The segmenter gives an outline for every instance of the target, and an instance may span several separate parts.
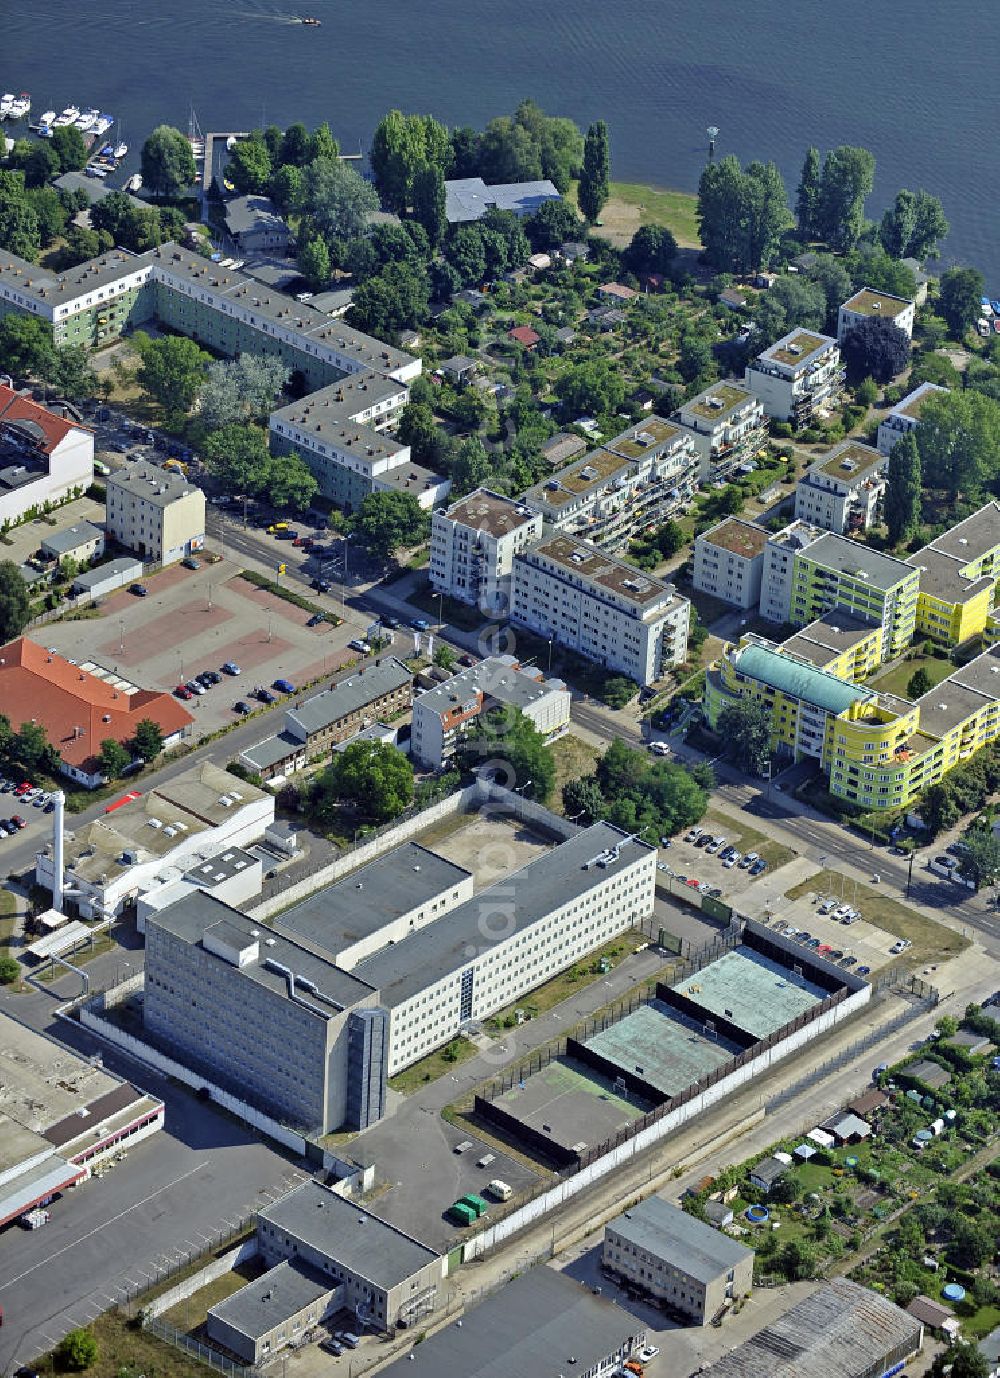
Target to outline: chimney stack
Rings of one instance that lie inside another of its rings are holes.
[[[54,793],[55,810],[53,816],[53,860],[52,909],[61,914],[63,907],[64,863],[64,810],[65,796],[61,790]]]

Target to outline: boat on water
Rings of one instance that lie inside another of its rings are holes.
[[[125,142],[120,142],[113,148],[113,155],[115,159],[120,161],[126,157],[128,153],[128,146]]]
[[[315,27],[321,25],[321,21],[319,18],[311,16],[307,16],[305,17],[300,17],[299,21],[302,25]]]
[[[52,110],[49,110],[42,113],[40,117],[40,126],[50,127],[56,118],[56,112]]]
[[[87,176],[99,179],[104,179],[112,169],[91,164],[86,170]]]
[[[11,103],[8,117],[13,120],[23,120],[29,114],[31,106],[30,96],[26,93],[22,92]]]
[[[76,121],[80,114],[79,108],[71,105],[67,107],[52,121],[53,127],[65,127],[71,125]]]
[[[74,123],[82,132],[90,132],[100,113],[96,108],[89,108],[79,114]]]
[[[9,118],[12,105],[16,98],[14,93],[4,93],[0,99],[0,119]]]
[[[106,134],[109,129],[114,125],[115,121],[113,116],[105,113],[101,113],[93,124],[93,130],[99,136]]]
[[[129,178],[124,185],[124,190],[131,193],[136,193],[142,188],[142,179],[141,174],[136,173]]]

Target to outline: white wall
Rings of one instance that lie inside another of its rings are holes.
[[[49,456],[49,469],[47,475],[40,474],[36,481],[0,496],[0,524],[18,522],[30,508],[43,506],[46,502],[57,503],[70,495],[74,489],[85,490],[93,481],[94,438],[90,432],[73,428]]]

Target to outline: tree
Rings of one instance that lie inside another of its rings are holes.
[[[37,215],[27,200],[24,187],[23,172],[5,174],[9,178],[18,178],[19,185],[13,194],[0,183],[0,248],[30,262],[34,262],[41,246],[41,235]]]
[[[922,261],[926,258],[939,256],[938,243],[947,236],[950,226],[944,214],[943,207],[938,198],[920,189],[916,194],[917,205],[915,225],[908,246],[908,255]]]
[[[140,208],[135,206],[132,199],[122,191],[112,191],[104,199],[93,206],[90,212],[90,221],[93,228],[99,232],[104,231],[111,235],[115,243],[134,252],[144,252],[158,245],[163,237],[159,212],[154,208]]]
[[[570,367],[556,382],[555,390],[563,405],[566,413],[574,417],[589,413],[596,415],[615,412],[624,404],[625,386],[619,367],[609,359],[597,358]]]
[[[370,163],[377,187],[386,203],[398,213],[404,213],[410,205],[415,175],[423,166],[436,166],[443,175],[447,171],[451,156],[451,146],[447,130],[430,116],[405,115],[398,110],[390,110],[380,121],[374,133],[370,155]]]
[[[933,686],[933,681],[925,668],[919,667],[909,679],[906,688],[906,695],[911,700],[916,700],[926,694]]]
[[[681,336],[677,365],[678,371],[686,383],[692,384],[697,380],[711,380],[717,373],[712,342],[706,335],[694,329],[688,329]]]
[[[472,286],[482,282],[486,273],[486,260],[481,231],[477,225],[460,225],[450,231],[443,249],[445,258],[457,273],[463,286]]]
[[[68,218],[68,214],[59,193],[52,187],[42,186],[27,190],[25,197],[26,204],[36,216],[41,247],[47,247],[65,231]]]
[[[980,312],[980,300],[984,292],[985,282],[982,274],[975,268],[957,266],[947,270],[942,274],[939,284],[939,309],[955,339],[962,340],[970,327],[975,324]]]
[[[10,750],[12,757],[28,772],[43,772],[54,774],[59,768],[60,761],[58,753],[49,742],[45,726],[34,722],[24,722],[12,739]]]
[[[372,554],[383,559],[389,559],[398,549],[418,546],[428,538],[430,527],[430,515],[421,508],[414,494],[386,491],[369,493],[363,500],[360,509],[352,521],[352,527],[362,538]]]
[[[203,446],[203,453],[208,469],[230,494],[246,494],[254,496],[266,490],[272,476],[272,463],[265,432],[257,426],[231,423],[208,435]]]
[[[915,194],[904,188],[899,191],[892,206],[886,209],[882,217],[879,228],[879,238],[886,252],[894,258],[905,258],[916,227],[917,207]]]
[[[810,240],[816,238],[821,186],[821,168],[819,150],[811,146],[807,152],[802,169],[796,195],[796,220],[799,233],[803,239]]]
[[[866,317],[848,331],[842,343],[841,351],[849,376],[856,379],[871,375],[878,383],[885,384],[904,371],[909,362],[911,350],[909,339],[890,318]]]
[[[143,184],[159,199],[175,199],[181,196],[196,178],[196,167],[191,147],[186,137],[179,129],[166,125],[162,125],[155,128],[144,142],[141,154],[141,173]]]
[[[512,706],[496,707],[480,716],[474,732],[469,735],[458,749],[459,759],[465,769],[484,768],[495,773],[499,783],[510,789],[516,788],[523,796],[543,802],[549,797],[555,781],[555,761],[551,750],[534,724],[518,709]],[[488,683],[482,687],[489,693]]]
[[[566,242],[577,240],[584,234],[585,225],[569,203],[561,199],[545,201],[524,223],[525,232],[535,252],[544,252],[557,247]]]
[[[366,230],[369,216],[379,209],[378,195],[374,188],[349,165],[338,160],[316,159],[305,168],[303,173],[300,209],[306,213],[326,240],[348,240],[358,237]]]
[[[949,785],[943,782],[931,786],[924,794],[919,807],[920,816],[929,832],[932,836],[953,826],[961,816],[961,811],[955,802]]]
[[[446,642],[440,642],[434,651],[433,660],[434,665],[445,670],[451,670],[455,665],[457,658],[456,653],[452,647]]]
[[[563,787],[562,793],[563,807],[566,817],[588,825],[601,820],[604,815],[606,805],[601,789],[594,777],[570,779]]]
[[[261,194],[267,191],[272,173],[272,162],[270,153],[261,133],[255,130],[248,138],[237,141],[230,152],[226,172],[239,194]]]
[[[451,155],[451,176],[460,179],[475,176],[479,174],[481,134],[469,126],[455,127],[450,133]]]
[[[153,760],[162,753],[164,745],[163,733],[157,723],[146,717],[137,723],[135,733],[131,745],[136,755],[141,757],[148,762]]]
[[[269,186],[269,196],[278,210],[287,214],[302,203],[303,173],[301,167],[285,163],[273,172]]]
[[[533,100],[522,100],[515,111],[514,122],[526,132],[538,150],[542,177],[551,180],[562,195],[568,191],[572,180],[580,172],[583,153],[583,140],[577,127],[570,119],[547,116]]]
[[[579,207],[585,218],[591,224],[597,223],[601,212],[608,199],[610,190],[610,157],[607,124],[602,120],[590,125],[585,139],[583,159],[577,195]]]
[[[199,395],[200,416],[208,428],[213,430],[242,421],[259,421],[271,411],[290,376],[288,368],[280,358],[266,355],[242,354],[232,360],[214,360],[209,364]]]
[[[103,740],[100,745],[99,761],[101,773],[108,782],[120,778],[130,762],[129,752],[115,739],[110,737]]]
[[[764,705],[751,699],[743,699],[725,707],[719,717],[716,729],[725,744],[726,754],[746,773],[758,776],[765,774],[770,758],[771,716]]]
[[[307,161],[311,162],[319,159],[334,160],[339,157],[340,147],[326,122],[322,122],[310,135]]]
[[[37,317],[12,314],[0,317],[0,356],[5,370],[14,375],[44,377],[49,375],[55,366],[54,361],[55,352],[51,326]]]
[[[349,323],[356,328],[383,339],[390,339],[404,329],[418,326],[426,320],[429,307],[430,287],[426,272],[407,263],[393,263],[357,287],[348,314]]]
[[[298,246],[296,266],[306,281],[311,292],[320,292],[329,285],[331,274],[331,262],[329,250],[325,241],[320,235],[302,238]]]
[[[98,1359],[98,1345],[92,1333],[88,1328],[78,1328],[68,1332],[57,1345],[55,1352],[58,1366],[75,1371],[82,1371],[91,1366]]]
[[[88,151],[81,131],[73,125],[56,127],[52,131],[49,146],[58,158],[61,172],[75,171],[83,169],[87,163]]]
[[[436,247],[442,239],[447,229],[446,198],[443,173],[439,166],[426,165],[417,169],[412,179],[412,202],[414,219],[425,229],[430,245]]]
[[[190,410],[199,394],[211,356],[188,337],[170,335],[153,338],[140,331],[132,339],[141,361],[136,379],[144,391],[160,403],[169,413],[184,414]]]
[[[656,273],[661,275],[669,273],[677,251],[677,243],[671,232],[664,227],[650,224],[642,226],[636,231],[622,256],[624,267],[637,276]]]
[[[306,462],[295,452],[272,459],[267,487],[268,495],[273,506],[280,510],[305,511],[310,505],[319,490],[319,484]]]
[[[30,600],[28,587],[17,566],[12,560],[1,560],[0,565],[0,644],[4,644],[20,636],[30,619]]]
[[[743,172],[738,159],[731,155],[706,166],[699,181],[698,204],[699,228],[707,262],[719,270],[739,272],[757,270],[773,256],[789,218],[786,193],[780,173],[773,163],[752,162]]]
[[[991,1366],[975,1343],[960,1342],[955,1345],[949,1345],[936,1355],[929,1371],[930,1378],[986,1378],[990,1378]]]
[[[10,155],[8,162],[10,166],[19,168],[24,172],[26,188],[42,188],[59,176],[63,169],[59,156],[48,140],[39,140],[26,146],[24,156],[20,161],[16,161],[14,152]]]
[[[743,196],[746,222],[746,266],[755,273],[769,263],[776,251],[782,235],[789,222],[787,195],[781,174],[773,162],[763,163],[756,161],[750,164],[746,172]]]
[[[922,482],[920,452],[915,435],[910,431],[893,446],[888,462],[886,488],[883,501],[883,513],[890,543],[895,546],[911,538],[919,528],[922,510],[921,502]]]
[[[487,183],[499,183],[538,180],[542,177],[541,153],[536,141],[525,127],[507,115],[490,120],[482,135],[480,143],[480,174]]]
[[[996,476],[1000,451],[1000,403],[976,390],[931,395],[921,411],[921,423],[916,432],[924,486],[944,490],[950,504],[955,504],[960,494],[968,501],[977,501],[985,484]]]
[[[5,985],[11,984],[19,979],[21,972],[20,966],[17,960],[7,954],[0,957],[0,984]]]
[[[329,819],[337,803],[346,804],[363,816],[375,822],[384,822],[396,817],[408,807],[413,798],[413,767],[406,755],[388,742],[366,741],[351,742],[343,751],[336,753],[332,763],[318,775],[312,793],[313,806],[322,820]]]
[[[275,162],[280,166],[290,165],[297,168],[304,166],[315,154],[311,154],[309,133],[304,124],[297,122],[289,126],[283,133]]]
[[[875,158],[867,149],[850,146],[841,146],[826,154],[822,171],[818,210],[818,230],[823,239],[835,249],[844,250],[852,248],[858,241],[864,229],[864,206],[874,184]]]
[[[1000,879],[1000,840],[989,827],[978,827],[970,830],[964,837],[965,849],[961,854],[958,869],[963,878],[975,884],[977,890],[988,885],[996,885]]]

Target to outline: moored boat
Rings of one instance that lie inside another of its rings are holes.
[[[0,98],[0,119],[9,118],[12,105],[16,98],[14,93],[4,93]]]
[[[120,142],[113,148],[113,155],[116,160],[124,159],[127,155],[128,151],[128,146],[125,142]]]
[[[27,117],[30,111],[31,105],[30,96],[26,93],[22,93],[13,99],[9,111],[9,117],[13,120],[21,120]]]
[[[79,107],[71,106],[67,107],[54,119],[52,123],[54,127],[65,127],[73,124],[80,115]]]
[[[56,118],[56,112],[52,110],[49,110],[42,113],[39,123],[43,126],[51,126]]]

